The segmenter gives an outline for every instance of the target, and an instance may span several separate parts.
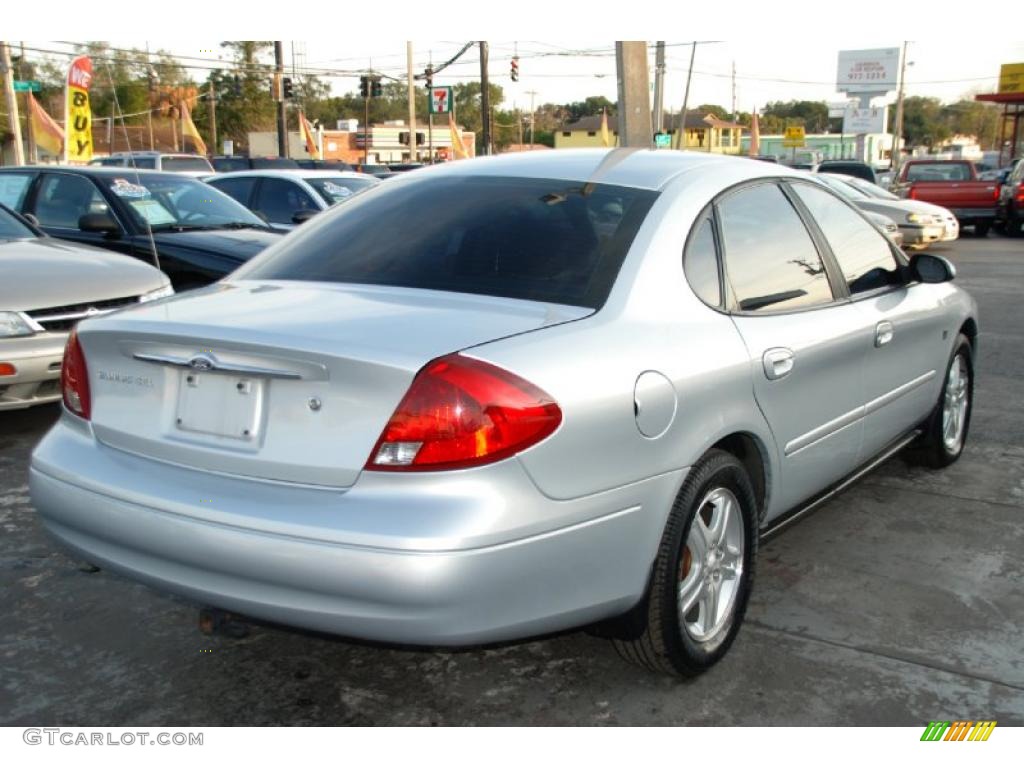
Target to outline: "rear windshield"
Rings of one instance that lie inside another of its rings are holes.
[[[907,166],[906,180],[911,181],[966,181],[971,179],[969,166],[965,163],[920,163]]]
[[[249,162],[247,158],[237,157],[239,158],[217,158],[213,160],[214,168],[219,172],[227,172],[239,170],[249,170]]]
[[[205,171],[209,172],[214,169],[205,158],[177,157],[170,157],[166,156],[162,158],[162,169],[166,171]]]
[[[310,177],[305,179],[316,191],[327,205],[331,205],[351,199],[354,194],[363,191],[380,183],[377,179],[371,176],[365,178],[351,177]]]
[[[299,229],[280,244],[233,274],[240,279],[278,279],[396,286],[488,295],[598,308],[604,303],[629,247],[658,193],[623,187],[552,180],[472,176],[437,177],[427,174],[419,180],[378,186]]]

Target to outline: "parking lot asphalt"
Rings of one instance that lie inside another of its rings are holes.
[[[748,618],[726,660],[697,680],[682,682],[644,672],[620,660],[607,642],[582,632],[494,648],[452,652],[395,650],[260,626],[241,639],[199,633],[196,606],[88,566],[65,553],[42,531],[28,498],[27,463],[32,448],[59,414],[56,406],[0,414],[0,725],[440,725],[647,724],[670,725],[919,725],[930,720],[997,720],[1002,725],[1024,725],[1024,276],[1024,240],[967,236],[955,243],[932,248],[957,264],[959,282],[980,302],[980,350],[970,439],[960,462],[941,472],[926,471],[894,458],[788,531],[762,546]]]

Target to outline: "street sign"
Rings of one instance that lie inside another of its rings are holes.
[[[430,89],[429,114],[447,114],[452,111],[453,91],[452,87],[434,87]]]
[[[783,140],[783,147],[801,147],[805,146],[805,131],[803,126],[790,126],[785,129]]]
[[[41,92],[41,82],[32,80],[14,80],[13,83],[15,92]]]
[[[671,145],[671,136],[666,133],[659,133],[655,135],[655,144],[656,148],[669,148]]]
[[[1024,92],[1024,63],[1019,63],[1015,64],[1005,64],[1001,65],[998,89],[998,93],[1019,93]]]
[[[881,133],[885,132],[885,127],[887,107],[870,107],[865,109],[855,108],[849,109],[844,117],[843,133],[858,134]]]

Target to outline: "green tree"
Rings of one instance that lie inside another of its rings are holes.
[[[795,100],[786,102],[769,102],[761,113],[766,118],[778,118],[782,121],[781,125],[773,121],[771,130],[765,130],[762,123],[762,130],[766,133],[776,133],[779,127],[783,128],[787,125],[802,125],[807,133],[819,133],[827,131],[829,127],[828,106],[824,101],[799,101]]]
[[[974,135],[983,149],[992,149],[997,148],[999,137],[999,126],[1001,114],[1001,109],[997,105],[962,98],[960,101],[944,106],[942,112],[951,134]]]
[[[224,41],[220,46],[232,54],[233,66],[225,70],[212,70],[206,85],[207,89],[211,78],[218,82],[218,96],[217,115],[219,139],[232,139],[237,151],[248,151],[248,132],[274,130],[276,126],[276,104],[271,95],[272,67],[260,59],[272,50],[272,41]]]
[[[902,136],[907,147],[922,146],[932,147],[939,144],[951,135],[951,129],[944,117],[943,108],[938,98],[930,97],[911,96],[904,99]]]

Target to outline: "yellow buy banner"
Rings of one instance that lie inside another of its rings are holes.
[[[86,163],[93,158],[92,119],[88,90],[93,76],[90,57],[82,56],[73,60],[70,67],[66,87],[66,139],[64,145],[65,162],[75,162]]]

